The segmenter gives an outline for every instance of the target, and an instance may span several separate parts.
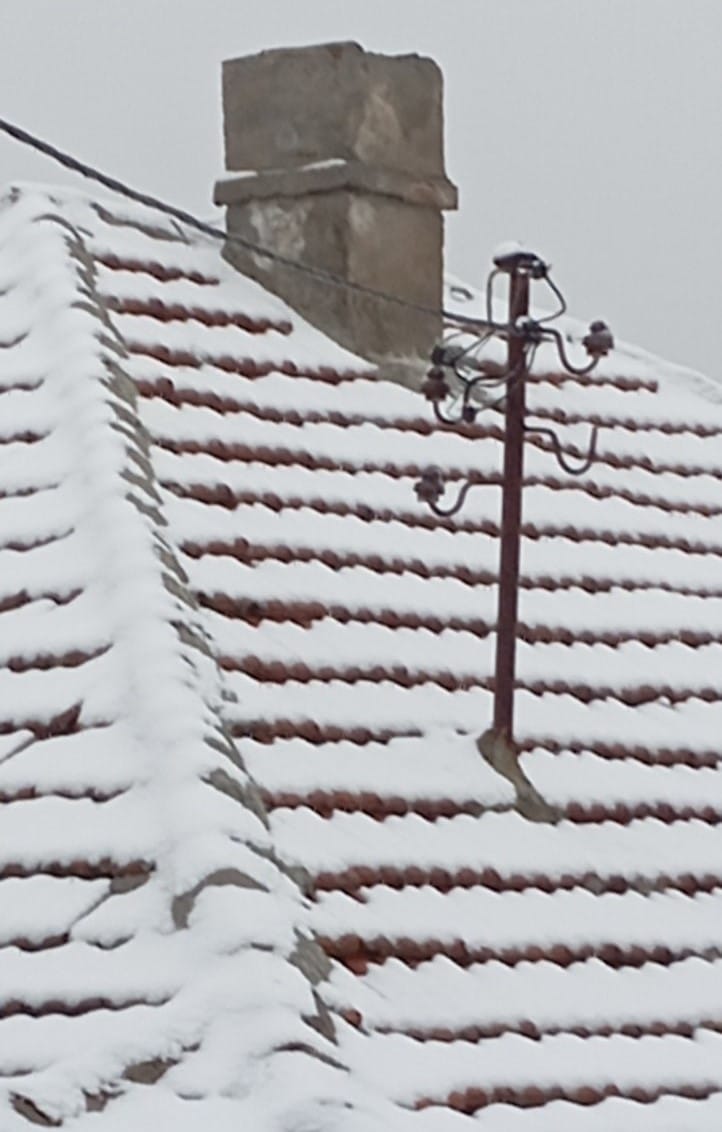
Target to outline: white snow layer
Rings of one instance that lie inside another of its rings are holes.
[[[337,1062],[324,1060],[334,1048],[302,1020],[316,1012],[309,981],[288,958],[297,946],[302,896],[270,858],[269,832],[248,803],[253,789],[222,725],[222,681],[170,542],[131,385],[124,371],[127,351],[98,296],[87,230],[103,227],[93,206],[27,190],[8,194],[0,217],[0,382],[4,388],[0,489],[9,492],[0,540],[3,591],[39,597],[10,613],[1,651],[26,657],[72,649],[102,654],[75,667],[4,671],[1,691],[8,715],[19,722],[43,721],[80,703],[79,733],[44,742],[26,728],[8,748],[2,767],[5,790],[63,791],[66,796],[8,801],[0,814],[2,858],[11,872],[70,868],[78,859],[102,870],[137,862],[150,871],[127,884],[20,876],[0,882],[0,906],[5,937],[39,942],[59,932],[67,940],[46,951],[6,949],[0,959],[0,998],[22,1000],[38,1017],[10,1015],[0,1020],[0,1125],[7,1130],[28,1126],[16,1107],[28,1104],[69,1128],[251,1126],[257,1129],[363,1127],[366,1109],[388,1124],[390,1106],[355,1087]],[[131,209],[134,220],[106,228],[128,257],[164,242],[180,263],[223,268],[215,251],[193,248],[153,214]],[[287,312],[251,283],[236,292],[236,302],[279,318]],[[159,1060],[163,1082],[152,1088],[123,1077],[129,1066]],[[98,1113],[86,1112],[87,1096],[121,1096]],[[46,1004],[60,1000],[86,1009],[68,1019]],[[308,362],[321,335],[308,330]],[[68,606],[53,603],[81,592]]]

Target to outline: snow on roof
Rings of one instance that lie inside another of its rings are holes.
[[[85,221],[106,225],[86,206],[83,216],[44,193],[12,193],[0,215],[0,492],[1,720],[0,807],[0,1106],[3,1128],[60,1121],[108,1107],[119,1091],[134,1125],[146,1127],[159,1103],[151,1091],[194,1101],[192,1127],[216,1118],[216,1101],[208,1109],[196,1099],[235,1095],[234,1118],[264,1129],[287,1127],[288,1113],[316,1122],[347,1104],[347,1076],[332,1058],[333,1044],[311,1026],[318,1012],[311,983],[300,968],[315,952],[302,933],[302,894],[275,861],[267,820],[224,721],[225,681],[167,524],[148,437],[139,419],[136,390],[127,370],[128,347],[109,317]],[[114,245],[132,257],[139,230],[115,231]],[[189,247],[180,244],[176,263],[190,270]],[[161,247],[170,234],[159,232],[151,238]]]
[[[217,249],[149,211],[27,188],[11,191],[0,214],[0,1066],[4,1128],[56,1121],[68,1128],[199,1127],[398,1127],[551,1130],[718,1128],[722,1103],[719,900],[722,556],[722,413],[714,386],[623,346],[590,378],[562,378],[541,355],[528,385],[530,412],[574,444],[593,422],[601,426],[597,463],[581,480],[563,476],[533,434],[527,443],[516,716],[524,772],[548,804],[539,822],[521,816],[513,786],[481,759],[475,742],[491,718],[502,420],[494,411],[455,431],[435,426],[420,395],[381,379],[223,261]],[[436,519],[416,498],[412,485],[427,465],[479,481],[457,520]]]

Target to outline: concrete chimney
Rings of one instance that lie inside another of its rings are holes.
[[[391,57],[366,52],[355,43],[344,43],[270,51],[223,63],[224,130],[227,177],[216,184],[214,200],[227,207],[227,230],[289,258],[436,310],[442,305],[443,209],[457,208],[457,188],[444,176],[442,76],[434,61],[414,55]],[[440,319],[336,287],[228,243],[225,255],[235,266],[281,296],[305,318],[357,354],[380,364],[386,374],[408,381],[441,332]]]

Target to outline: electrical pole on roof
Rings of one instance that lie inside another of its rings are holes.
[[[508,372],[519,375],[506,382],[502,509],[500,540],[500,552],[494,707],[494,730],[511,740],[513,733],[513,720],[515,664],[523,474],[523,450],[526,391],[525,382],[525,341],[520,335],[510,335],[508,341]],[[529,314],[529,273],[518,265],[510,269],[509,300],[509,326],[523,325]]]
[[[514,695],[525,434],[535,433],[548,440],[559,465],[568,475],[582,475],[593,465],[598,429],[593,427],[588,450],[574,464],[565,453],[554,430],[526,425],[526,387],[534,352],[543,341],[554,344],[562,369],[572,375],[587,375],[615,345],[606,323],[594,321],[582,342],[590,361],[580,368],[571,364],[560,332],[548,324],[566,310],[565,299],[550,277],[548,265],[533,253],[516,246],[501,248],[494,257],[494,266],[487,283],[487,331],[480,337],[458,343],[456,333],[432,351],[432,365],[422,391],[432,404],[437,420],[446,425],[472,424],[481,410],[503,406],[505,419],[493,726],[482,738],[497,750],[499,744],[514,752]],[[470,477],[463,481],[454,504],[444,507],[440,502],[446,488],[438,468],[429,468],[414,487],[417,497],[441,517],[456,515],[478,478]],[[543,281],[557,299],[560,308],[551,315],[536,319],[529,316],[530,286],[533,281]],[[505,324],[493,320],[492,299],[495,279],[508,276],[508,312]],[[494,339],[506,342],[506,364],[500,372],[483,357],[485,345]]]

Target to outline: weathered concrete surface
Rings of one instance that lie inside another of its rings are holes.
[[[251,199],[304,195],[346,189],[389,196],[417,205],[442,209],[454,209],[457,205],[457,190],[446,178],[420,174],[412,175],[394,169],[370,165],[354,160],[347,161],[339,159],[286,169],[275,169],[228,177],[216,183],[213,202],[227,205],[244,203]]]
[[[440,308],[442,295],[443,227],[441,210],[456,207],[456,189],[445,177],[443,159],[442,78],[435,62],[416,56],[388,57],[367,53],[354,43],[266,52],[224,64],[223,76],[226,158],[229,171],[254,171],[219,181],[214,198],[228,207],[228,232],[293,260],[337,274],[349,282],[377,289],[432,310]],[[354,352],[384,365],[399,359],[427,356],[441,329],[439,318],[331,285],[229,242],[225,251],[229,261],[286,299],[299,313]]]
[[[253,56],[227,61],[222,66],[226,166],[229,171],[294,167],[328,159],[351,159],[433,176],[443,171],[443,150],[440,70],[432,60],[414,55],[391,57],[366,52],[357,44],[349,42],[306,47],[271,50]]]

